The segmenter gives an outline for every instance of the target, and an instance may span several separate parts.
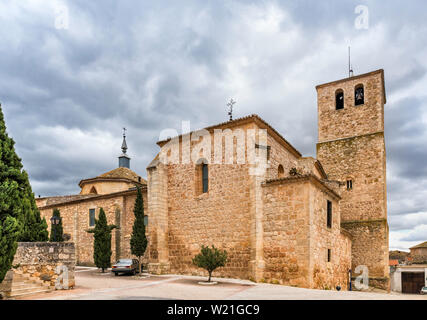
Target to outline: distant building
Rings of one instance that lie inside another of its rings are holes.
[[[418,294],[421,288],[427,285],[427,264],[413,264],[411,265],[399,265],[391,268],[390,276],[391,282],[391,290],[396,292],[407,293],[414,293]]]
[[[412,257],[413,261],[413,263],[423,263],[427,264],[427,241],[424,242],[419,244],[415,246],[410,248],[410,256]]]

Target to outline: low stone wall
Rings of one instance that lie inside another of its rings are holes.
[[[10,297],[12,285],[13,277],[13,271],[8,271],[6,274],[5,278],[3,280],[0,284],[0,300],[2,299],[6,299]]]
[[[75,249],[74,243],[70,242],[20,242],[13,262],[16,272],[23,273],[50,283],[50,285],[58,289],[66,289],[73,288],[75,284],[75,280],[74,275],[76,262]]]

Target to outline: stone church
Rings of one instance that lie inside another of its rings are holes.
[[[125,136],[118,168],[98,176],[80,181],[81,194],[37,199],[37,204],[43,216],[49,219],[54,208],[58,208],[63,218],[64,231],[76,245],[77,264],[93,265],[93,235],[85,231],[92,227],[101,207],[105,210],[109,223],[117,225],[112,240],[113,260],[123,257],[130,257],[130,238],[134,217],[133,211],[137,186],[143,191],[149,245],[145,258],[147,268],[151,273],[203,274],[202,270],[192,265],[192,258],[199,252],[202,245],[213,245],[228,251],[228,261],[225,267],[218,269],[216,276],[240,278],[310,288],[329,289],[338,285],[346,289],[351,276],[359,276],[355,269],[359,266],[366,266],[369,273],[369,285],[389,289],[388,252],[388,231],[386,197],[386,159],[384,133],[384,105],[386,101],[383,69],[316,86],[318,98],[318,131],[317,158],[304,157],[277,131],[256,114],[203,128],[204,136],[197,135],[193,140],[193,132],[158,141],[159,153],[147,168],[147,181],[131,170]],[[226,134],[217,138],[216,132],[231,133],[231,161],[224,161],[225,154],[215,152],[226,143]],[[266,157],[264,170],[254,170],[260,163],[247,161],[250,151]],[[198,138],[212,138],[200,148]],[[176,161],[170,161],[171,154],[175,154]],[[239,146],[242,141],[246,145],[243,149]]]

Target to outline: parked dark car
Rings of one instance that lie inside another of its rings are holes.
[[[136,259],[119,259],[116,264],[113,265],[111,270],[117,277],[119,273],[130,273],[134,275],[139,271],[139,261]]]

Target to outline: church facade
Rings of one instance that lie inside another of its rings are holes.
[[[78,264],[93,264],[93,235],[85,231],[91,227],[101,207],[105,210],[109,223],[117,225],[112,240],[113,260],[122,257],[130,257],[130,238],[134,218],[133,207],[136,196],[136,187],[140,187],[143,192],[149,244],[144,260],[151,273],[204,274],[190,262],[203,245],[214,245],[228,252],[227,265],[217,271],[215,275],[310,288],[329,289],[338,286],[347,288],[351,274],[356,277],[355,268],[363,265],[369,273],[370,285],[389,289],[384,126],[384,112],[385,96],[383,69],[373,72],[317,86],[319,131],[316,158],[305,157],[272,127],[257,115],[232,120],[197,131],[158,141],[160,151],[147,168],[147,182],[132,171],[125,141],[118,168],[94,178],[82,180],[79,185],[81,189],[80,195],[39,198],[37,203],[42,215],[49,219],[55,207],[61,211],[64,230],[76,244]]]

